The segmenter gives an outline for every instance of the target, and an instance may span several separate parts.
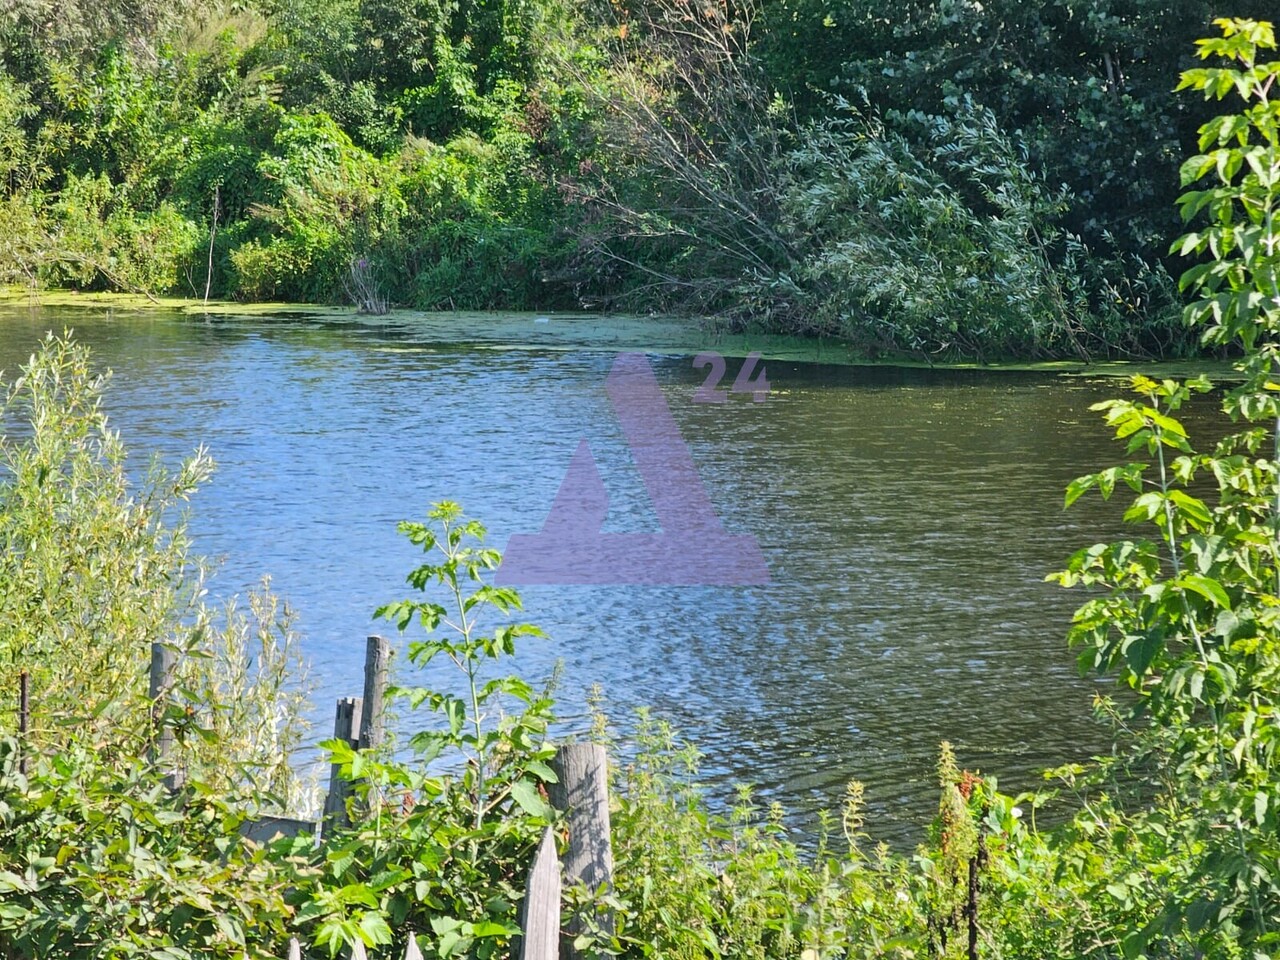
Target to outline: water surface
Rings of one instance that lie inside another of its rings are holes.
[[[1106,745],[1089,709],[1096,682],[1080,679],[1063,637],[1077,597],[1042,581],[1073,549],[1106,536],[1114,512],[1093,506],[1062,512],[1062,489],[1069,480],[1113,456],[1090,403],[1118,392],[1117,381],[1027,373],[918,371],[769,361],[767,402],[693,403],[702,376],[687,356],[653,355],[651,364],[717,512],[730,532],[757,537],[773,582],[753,587],[534,587],[523,590],[529,615],[552,639],[528,644],[519,665],[534,680],[562,661],[561,712],[581,728],[586,691],[598,682],[622,731],[637,705],[671,721],[706,753],[704,776],[722,798],[733,781],[748,781],[802,814],[837,801],[849,777],[867,783],[872,834],[911,840],[936,806],[932,772],[938,741],[951,739],[964,766],[998,774],[1005,790],[1034,785],[1038,769],[1085,757]],[[365,324],[339,316],[192,316],[175,312],[5,308],[0,313],[0,368],[12,372],[46,329],[70,326],[114,374],[107,408],[131,449],[177,458],[203,441],[219,462],[215,478],[194,502],[193,528],[200,551],[223,559],[214,594],[244,592],[265,572],[296,609],[319,690],[317,713],[328,720],[334,696],[359,694],[364,641],[375,606],[400,596],[415,551],[394,532],[398,519],[421,516],[432,501],[451,497],[488,524],[495,544],[540,528],[580,439],[588,439],[611,499],[607,531],[653,531],[657,523],[603,388],[615,355],[606,342],[560,349],[469,336],[478,318],[456,317],[451,339],[411,319]],[[508,317],[508,328],[538,322]]]

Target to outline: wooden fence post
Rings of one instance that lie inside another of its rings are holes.
[[[158,767],[163,769],[172,763],[175,738],[172,728],[166,721],[168,695],[173,685],[176,665],[176,655],[170,646],[158,642],[152,644],[149,683],[149,695],[152,705],[155,736],[152,752],[152,761]],[[171,791],[176,791],[182,784],[181,772],[171,768],[165,777],[165,783]]]
[[[391,650],[389,641],[381,636],[368,636],[367,641],[363,698],[363,708],[359,732],[359,747],[364,748],[377,747],[382,743],[384,736],[384,698],[387,685]]]
[[[354,748],[358,746],[357,735],[361,725],[362,698],[339,698],[337,701],[334,728],[334,739],[344,740]],[[333,764],[331,770],[331,782],[324,809],[324,823],[345,824],[349,822],[347,814],[347,802],[350,784],[342,778],[339,764]]]
[[[156,642],[151,644],[151,654],[149,688],[149,697],[153,704],[153,721],[157,727],[152,753],[152,762],[161,763],[167,761],[174,742],[173,731],[163,722],[165,710],[164,704],[160,702],[162,697],[166,697],[171,684],[175,660],[174,651],[164,644]]]
[[[576,743],[560,746],[553,764],[559,783],[547,785],[552,805],[567,814],[568,846],[564,860],[565,876],[568,883],[582,883],[595,895],[607,890],[612,886],[613,864],[608,783],[608,756],[604,745],[592,743]],[[572,936],[584,932],[571,922],[567,941],[564,948],[565,956],[573,960],[581,955],[572,949]],[[613,916],[606,913],[598,918],[600,926],[607,934],[613,931]]]
[[[296,938],[291,938],[289,945],[287,960],[302,960],[300,945]]]
[[[544,833],[529,873],[524,900],[521,909],[522,933],[520,960],[559,960],[561,904],[561,867],[552,830],[549,826]]]
[[[28,773],[28,757],[30,750],[28,741],[29,725],[29,674],[25,669],[20,672],[19,679],[19,722],[18,726],[19,738],[19,773],[24,776]]]

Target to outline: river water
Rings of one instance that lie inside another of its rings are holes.
[[[1081,679],[1063,637],[1078,597],[1042,580],[1076,548],[1107,536],[1116,511],[1098,504],[1063,512],[1061,491],[1072,477],[1111,461],[1110,442],[1088,404],[1119,392],[1117,380],[1009,372],[938,371],[768,361],[765,401],[740,393],[719,404],[693,402],[704,376],[688,356],[660,352],[648,361],[715,512],[729,533],[756,538],[771,582],[752,585],[541,585],[522,589],[529,618],[551,636],[525,645],[518,668],[535,681],[563,662],[559,708],[569,729],[583,727],[586,692],[598,682],[624,740],[635,707],[647,706],[699,746],[712,796],[726,800],[735,781],[748,781],[801,817],[837,801],[849,777],[867,783],[871,833],[899,841],[915,839],[937,803],[931,773],[940,739],[954,742],[962,765],[998,775],[1005,790],[1033,786],[1040,768],[1086,757],[1108,742],[1089,709],[1098,681]],[[203,441],[219,463],[215,478],[194,501],[192,525],[200,552],[223,560],[213,594],[242,593],[267,572],[298,613],[317,690],[317,716],[329,721],[334,696],[359,694],[366,636],[375,606],[407,594],[402,579],[417,557],[394,525],[449,497],[487,524],[494,544],[541,529],[580,441],[586,439],[610,500],[605,532],[654,531],[657,516],[605,388],[622,337],[526,343],[510,332],[557,321],[515,316],[498,336],[478,336],[482,318],[360,323],[349,317],[186,315],[173,310],[0,309],[0,368],[11,374],[46,329],[70,326],[114,374],[106,409],[137,459],[154,450],[174,460]],[[741,362],[730,359],[720,390],[725,393]]]

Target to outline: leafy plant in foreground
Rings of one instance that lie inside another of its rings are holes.
[[[478,521],[466,519],[457,503],[441,502],[427,515],[432,524],[403,521],[398,529],[429,558],[408,576],[408,582],[420,592],[434,584],[443,589],[447,606],[430,599],[409,599],[381,607],[374,615],[393,620],[402,633],[415,621],[432,637],[409,644],[409,661],[424,669],[439,658],[448,659],[466,679],[465,697],[422,687],[398,690],[415,710],[425,703],[446,721],[445,729],[418,731],[409,741],[428,764],[449,749],[461,751],[467,764],[459,787],[474,806],[474,827],[481,828],[487,815],[507,805],[508,797],[529,815],[545,816],[548,808],[537,792],[537,783],[556,779],[546,763],[554,752],[545,737],[552,702],[516,675],[484,679],[485,664],[514,654],[518,638],[545,636],[539,628],[519,622],[482,630],[481,617],[486,608],[506,616],[522,606],[518,592],[483,582],[484,574],[497,568],[502,554],[483,545],[485,529]],[[498,714],[500,700],[506,696],[524,705],[523,712],[514,715]]]
[[[283,898],[291,874],[237,834],[245,815],[221,799],[221,792],[196,785],[180,797],[171,796],[146,760],[106,762],[93,743],[73,742],[53,754],[29,756],[29,773],[20,772],[21,747],[14,738],[0,738],[0,956],[17,958],[56,957],[83,960],[162,958],[169,960],[277,960],[293,912]]]
[[[1280,429],[1280,343],[1280,222],[1280,102],[1272,99],[1280,68],[1271,24],[1222,19],[1222,36],[1200,42],[1201,57],[1220,57],[1226,64],[1187,71],[1181,85],[1220,100],[1234,93],[1244,102],[1240,112],[1216,117],[1201,128],[1200,150],[1182,169],[1185,187],[1211,177],[1208,187],[1186,191],[1180,203],[1185,220],[1207,213],[1209,225],[1178,240],[1175,251],[1208,254],[1211,259],[1188,270],[1181,282],[1198,296],[1187,310],[1188,320],[1205,328],[1205,342],[1242,348],[1244,382],[1226,393],[1223,407],[1243,428],[1217,444],[1210,453],[1197,453],[1176,413],[1209,382],[1133,378],[1135,397],[1098,404],[1118,439],[1142,459],[1078,479],[1068,489],[1067,504],[1095,486],[1107,498],[1122,484],[1137,494],[1124,517],[1147,535],[1081,550],[1058,579],[1101,590],[1077,612],[1071,635],[1088,667],[1117,674],[1133,693],[1134,749],[1128,761],[1154,784],[1155,802],[1125,819],[1125,827],[1137,838],[1166,838],[1164,864],[1135,863],[1132,881],[1107,888],[1117,900],[1145,896],[1158,907],[1145,926],[1125,933],[1125,956],[1159,955],[1187,943],[1206,956],[1273,956],[1280,947],[1280,752]]]
[[[518,638],[543,636],[538,628],[517,622],[485,626],[483,612],[505,616],[521,607],[517,592],[485,583],[485,575],[497,567],[501,554],[483,545],[484,526],[463,516],[459,505],[444,501],[430,511],[427,523],[402,522],[399,529],[428,556],[407,580],[426,596],[387,604],[375,614],[393,620],[402,632],[418,624],[429,636],[409,644],[409,661],[423,670],[444,660],[456,669],[460,690],[412,686],[391,691],[415,709],[425,707],[439,721],[409,737],[420,762],[412,765],[333,741],[325,744],[346,775],[355,780],[364,816],[325,843],[321,876],[299,895],[302,921],[316,923],[314,938],[334,953],[359,940],[370,946],[391,942],[395,932],[410,927],[435,934],[421,942],[438,957],[497,957],[518,933],[515,913],[532,853],[552,815],[540,785],[556,780],[548,764],[554,751],[546,737],[552,700],[516,676],[489,677],[486,668],[514,653]],[[502,712],[503,699],[521,705],[517,713]]]
[[[31,741],[35,750],[63,745],[66,729],[122,762],[144,755],[153,732],[147,677],[152,643],[165,643],[181,653],[173,716],[183,742],[175,760],[191,777],[230,793],[252,783],[262,806],[298,805],[305,791],[287,753],[306,736],[307,693],[289,613],[265,587],[250,597],[248,617],[231,607],[218,611],[203,600],[208,565],[193,553],[182,509],[212,472],[213,461],[202,447],[174,471],[154,459],[140,484],[127,471],[127,449],[102,408],[108,377],[94,370],[88,350],[69,338],[49,334],[0,398],[0,664],[6,669],[0,731],[15,729],[16,675],[26,669],[31,676]]]

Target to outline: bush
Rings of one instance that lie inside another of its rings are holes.
[[[104,174],[94,177],[70,177],[50,208],[48,228],[55,246],[45,270],[64,282],[87,288],[113,287],[135,292],[165,292],[177,289],[184,270],[196,255],[201,237],[198,227],[166,202],[148,214],[132,210],[119,196],[119,191]]]
[[[1133,377],[1133,397],[1096,404],[1135,461],[1080,478],[1068,489],[1067,504],[1095,487],[1107,498],[1124,486],[1136,494],[1124,520],[1146,534],[1080,551],[1059,578],[1064,584],[1091,586],[1096,595],[1077,611],[1071,635],[1085,667],[1116,675],[1132,692],[1126,718],[1135,730],[1123,762],[1152,785],[1153,801],[1118,817],[1112,828],[1125,831],[1143,853],[1158,849],[1154,867],[1139,855],[1110,890],[1120,902],[1144,902],[1152,908],[1149,923],[1123,932],[1126,955],[1175,949],[1205,957],[1270,956],[1280,947],[1280,845],[1276,841],[1280,771],[1272,720],[1280,706],[1280,663],[1275,596],[1280,577],[1280,418],[1274,380],[1280,353],[1280,305],[1276,288],[1280,226],[1272,213],[1280,204],[1280,119],[1269,97],[1280,72],[1272,26],[1251,21],[1221,20],[1222,36],[1200,41],[1201,57],[1220,57],[1220,65],[1185,71],[1181,87],[1203,91],[1207,99],[1241,98],[1239,110],[1213,118],[1201,128],[1200,151],[1183,165],[1182,213],[1188,222],[1202,215],[1209,223],[1175,242],[1175,251],[1210,255],[1183,275],[1183,285],[1197,296],[1186,312],[1208,343],[1238,347],[1244,382],[1224,393],[1224,411],[1244,429],[1223,439],[1208,453],[1197,453],[1177,415],[1193,396],[1211,389],[1204,377],[1184,382]]]
[[[782,809],[776,805],[762,812],[745,786],[728,814],[710,814],[706,795],[696,784],[698,754],[692,746],[678,742],[669,728],[642,713],[636,733],[636,758],[617,770],[613,817],[619,927],[613,947],[627,957],[679,957],[808,958],[843,954],[906,959],[923,947],[924,918],[910,892],[918,885],[905,860],[892,856],[886,847],[863,850],[861,785],[852,782],[836,835],[832,838],[830,821],[820,824],[816,851],[803,849],[790,837]]]
[[[251,208],[258,235],[231,253],[238,294],[249,298],[323,301],[341,298],[345,273],[354,254],[373,245],[403,209],[386,166],[359,148],[324,114],[281,117],[271,148],[258,159],[256,176],[269,187],[264,200]]]
[[[815,331],[849,340],[866,352],[914,352],[976,358],[1135,355],[1150,349],[1176,352],[1181,338],[1161,341],[1136,330],[1131,319],[1141,312],[1153,330],[1159,317],[1175,318],[1173,286],[1160,268],[1103,258],[1058,226],[1071,198],[1049,190],[990,112],[964,101],[949,115],[907,117],[917,132],[911,139],[877,121],[857,117],[819,122],[802,132],[798,148],[786,155],[782,205],[786,233],[793,238],[800,257],[783,280],[761,277],[746,286],[746,298],[767,316],[778,284],[789,287],[777,325],[788,328],[802,322]],[[1110,277],[1135,277],[1130,285],[1120,286]]]
[[[250,600],[250,617],[209,608],[202,599],[206,566],[192,554],[184,520],[175,514],[209,475],[213,463],[202,448],[172,472],[154,460],[141,487],[128,478],[124,446],[100,407],[107,379],[92,372],[87,351],[67,339],[48,336],[10,387],[0,409],[0,656],[14,669],[31,675],[32,743],[38,747],[58,745],[66,729],[114,757],[142,756],[152,738],[152,704],[148,698],[147,675],[152,643],[165,643],[184,655],[181,678],[191,715],[179,709],[181,732],[191,743],[179,762],[191,775],[227,792],[251,785],[259,790],[264,808],[295,801],[304,795],[286,752],[305,736],[306,691],[298,671],[297,643],[277,602],[266,590]]]
[[[9,957],[61,957],[85,960],[164,957],[173,960],[243,959],[278,960],[291,910],[284,901],[286,874],[268,859],[267,852],[240,839],[237,830],[245,817],[210,790],[202,788],[172,799],[149,765],[114,755],[105,763],[98,743],[77,741],[48,754],[29,755],[30,772],[19,772],[23,749],[13,738],[0,738],[0,952]]]

